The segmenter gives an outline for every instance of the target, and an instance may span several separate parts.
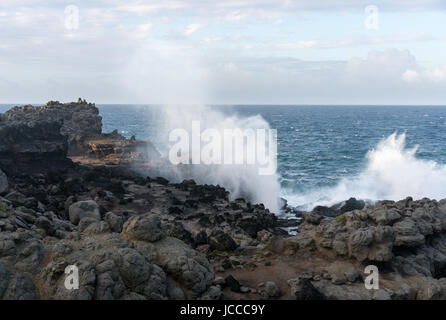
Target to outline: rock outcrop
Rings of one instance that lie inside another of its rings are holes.
[[[338,272],[331,272],[327,282],[321,281],[323,274],[317,275],[319,269],[321,273],[328,266],[315,266],[313,276],[308,279],[325,297],[340,299],[433,299],[446,298],[446,200],[439,201],[424,199],[417,201],[408,198],[400,202],[383,201],[371,206],[345,213],[334,218],[318,216],[314,213],[303,215],[304,221],[297,235],[286,240],[288,246],[297,252],[310,249],[326,256],[328,260],[336,260],[344,263]],[[360,278],[357,269],[362,270],[368,265],[376,265],[386,281],[380,284],[384,291],[365,290],[364,284],[354,283]],[[291,290],[296,291],[295,286],[294,281]],[[356,270],[347,274],[349,269]]]
[[[214,252],[219,250],[241,250],[259,243],[249,235],[256,230],[267,230],[272,233],[279,232],[277,218],[262,206],[249,204],[240,200],[229,202],[227,190],[214,186],[200,186],[191,181],[173,184],[160,178],[142,178],[127,168],[78,166],[56,173],[47,172],[13,177],[9,191],[4,197],[0,197],[0,274],[5,272],[5,277],[0,278],[0,297],[8,299],[218,299],[222,296],[221,289],[214,285],[215,269],[223,263]],[[79,269],[79,290],[68,290],[65,286],[65,269],[72,265]],[[265,290],[274,295],[278,293],[269,283]],[[213,240],[218,243],[218,247],[211,246]]]
[[[146,161],[159,159],[160,155],[150,142],[140,141],[133,138],[127,139],[115,131],[108,134],[102,132],[102,119],[96,106],[79,98],[78,102],[66,103],[62,104],[56,101],[49,102],[43,106],[37,107],[29,105],[13,108],[0,116],[0,134],[2,138],[0,145],[0,162],[7,174],[18,174],[28,172],[38,172],[45,168],[49,170],[67,167],[71,158],[97,161],[108,164],[124,164],[137,160]]]
[[[150,142],[137,140],[133,137],[128,139],[121,135],[116,130],[111,133],[97,135],[99,134],[92,135],[85,139],[82,144],[83,150],[71,155],[73,157],[77,157],[82,156],[87,159],[99,160],[103,163],[113,165],[129,163],[133,161],[146,162],[160,159],[161,155]]]
[[[15,107],[0,116],[0,124],[5,123],[11,126],[25,125],[29,127],[33,127],[38,126],[42,123],[57,123],[61,126],[59,130],[55,130],[51,128],[53,134],[59,133],[67,138],[69,148],[67,150],[69,155],[74,155],[79,153],[83,153],[85,140],[94,135],[100,135],[102,132],[102,119],[99,115],[99,111],[94,104],[88,103],[80,98],[77,103],[67,103],[63,104],[56,101],[51,101],[40,107],[34,107],[30,105]]]
[[[129,241],[127,231],[121,234],[111,231],[107,222],[87,217],[80,218],[79,226],[60,219],[52,212],[41,212],[23,208],[15,208],[7,199],[1,198],[0,223],[0,297],[4,299],[77,299],[85,300],[96,299],[166,299],[178,297],[196,299],[207,292],[214,278],[213,268],[204,254],[197,252],[177,238],[165,237],[163,233],[156,237],[138,237]],[[65,285],[65,269],[71,265],[78,267],[80,281],[78,290],[68,290]],[[133,219],[124,230],[146,230],[147,222],[143,219]],[[156,227],[161,228],[159,221]],[[156,222],[148,221],[149,225]],[[176,296],[171,296],[172,291]]]

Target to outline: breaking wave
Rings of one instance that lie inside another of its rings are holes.
[[[169,166],[167,172],[161,173],[166,177],[178,181],[185,179],[193,179],[200,184],[220,185],[229,191],[231,199],[244,198],[252,203],[262,203],[273,212],[278,212],[278,202],[280,191],[280,187],[277,174],[265,175],[259,175],[259,169],[265,167],[258,164],[245,164],[241,165],[233,164],[189,164],[185,166]],[[192,137],[192,123],[198,121],[202,132],[208,129],[217,130],[223,138],[225,130],[255,130],[259,129],[270,130],[269,124],[260,116],[241,117],[235,114],[227,114],[217,109],[206,106],[171,106],[164,108],[162,136],[165,140],[173,129],[185,129]],[[233,155],[241,154],[246,156],[246,145],[233,144]],[[271,153],[264,154],[269,164],[273,164],[274,168],[278,167],[275,159]],[[172,141],[164,141],[162,145],[171,146]],[[224,155],[228,150],[223,150]]]
[[[400,200],[410,196],[417,200],[426,197],[433,199],[443,199],[446,195],[446,166],[433,161],[424,160],[416,157],[418,146],[410,149],[406,148],[406,135],[395,133],[379,142],[375,149],[369,151],[366,156],[367,163],[365,169],[357,176],[342,179],[335,187],[320,189],[298,194],[284,194],[290,205],[301,207],[307,210],[311,209],[318,205],[329,206],[346,200],[352,197],[359,199],[374,201],[379,200]]]

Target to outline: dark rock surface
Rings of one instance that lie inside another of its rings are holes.
[[[38,122],[31,125],[24,122],[12,121],[8,121],[4,119],[0,119],[0,136],[2,137],[0,145],[0,163],[2,168],[8,176],[28,172],[39,172],[46,168],[63,168],[69,166],[71,161],[67,158],[68,145],[66,136],[60,134],[61,125],[57,122]]]
[[[325,296],[330,299],[446,299],[446,213],[446,200],[439,201],[424,199],[416,201],[409,198],[400,202],[382,201],[372,206],[367,206],[361,210],[349,211],[335,218],[318,216],[314,212],[303,215],[304,221],[297,236],[286,239],[288,245],[295,253],[310,248],[316,254],[322,254],[329,260],[336,259],[338,264],[314,265],[313,271],[331,266],[330,278],[332,282],[322,281],[323,275],[310,276],[309,280],[313,286]],[[368,265],[376,265],[380,271],[381,277],[385,277],[386,290],[366,290],[363,284],[353,284],[361,277],[356,268],[363,270]],[[303,287],[301,281],[293,280],[291,284],[293,294],[299,299],[304,299],[308,295],[299,293],[309,289],[314,293],[313,288],[307,284]]]
[[[326,298],[319,290],[314,287],[310,280],[306,279],[292,279],[288,282],[291,288],[292,294],[295,298],[297,300],[326,300]]]
[[[62,299],[171,299],[181,296],[191,299],[221,297],[219,289],[211,286],[215,276],[214,268],[207,255],[212,250],[201,252],[193,249],[198,245],[205,246],[215,240],[218,245],[214,250],[232,250],[259,243],[239,227],[236,217],[249,217],[255,224],[255,228],[270,228],[276,218],[261,206],[253,206],[252,210],[234,209],[225,192],[219,187],[190,184],[160,184],[151,179],[142,179],[125,168],[93,168],[75,165],[75,167],[56,175],[45,173],[13,178],[11,192],[4,197],[0,197],[0,263],[15,270],[18,275],[10,274],[2,280],[2,287],[10,286],[11,280],[19,282],[23,291],[15,298]],[[81,290],[70,291],[64,287],[65,269],[69,265],[79,266]],[[190,243],[183,241],[178,232],[171,236],[173,222],[182,232],[190,234]],[[76,191],[74,200],[69,181],[78,180],[82,187]],[[217,199],[214,203],[202,200],[206,194],[214,194]],[[170,210],[174,202],[181,210],[181,215]],[[122,188],[115,188],[116,193],[109,191],[118,182]],[[84,180],[90,174],[94,174],[95,180]],[[203,217],[211,224],[203,224]],[[121,200],[130,197],[130,203]],[[265,226],[260,221],[269,221]],[[256,216],[263,217],[258,222]]]
[[[1,158],[0,167],[10,169],[11,176],[1,175],[3,192],[0,201],[0,296],[6,299],[217,299],[222,297],[221,289],[213,285],[215,274],[212,258],[212,250],[230,251],[257,244],[257,231],[266,229],[273,233],[279,230],[276,217],[262,206],[230,201],[226,190],[217,186],[200,186],[191,181],[173,184],[162,178],[151,179],[138,174],[129,166],[109,166],[72,163],[68,158],[68,137],[61,134],[61,122],[55,122],[49,126],[36,120],[48,117],[25,108],[14,111],[25,113],[33,127],[20,123],[17,117],[9,114],[8,127],[12,135],[1,146],[13,160]],[[65,286],[65,268],[73,264],[79,268],[80,290],[68,290]],[[27,145],[20,143],[13,149],[14,141],[19,141],[22,126],[29,131]],[[43,160],[24,175],[23,168],[30,168],[30,159]],[[51,158],[61,161],[58,166],[47,167]],[[54,138],[46,130],[33,136],[35,128],[51,130]],[[82,141],[73,131],[67,130],[77,142]],[[50,104],[52,109],[59,104]],[[19,166],[17,160],[23,160]]]
[[[0,116],[0,135],[2,139],[0,146],[0,161],[2,168],[8,175],[12,175],[30,172],[35,173],[43,170],[58,169],[67,167],[71,161],[67,158],[82,158],[114,164],[128,163],[136,160],[145,161],[159,159],[160,155],[151,143],[134,139],[127,139],[115,131],[108,134],[102,132],[102,119],[96,106],[79,98],[78,102],[66,103],[62,104],[56,101],[52,101],[43,106],[35,107],[29,105],[13,108]]]
[[[365,206],[365,202],[362,200],[358,200],[354,198],[350,198],[349,200],[334,205],[330,207],[322,206],[317,206],[311,211],[314,213],[322,216],[329,217],[335,217],[341,214],[355,210],[362,210]]]
[[[82,143],[92,135],[97,135],[102,133],[102,119],[99,115],[99,111],[94,104],[88,103],[80,98],[77,103],[67,103],[63,104],[56,101],[49,101],[46,105],[39,107],[34,107],[30,105],[19,107],[15,107],[0,116],[0,124],[6,123],[11,126],[25,125],[32,128],[44,123],[56,123],[60,125],[60,130],[55,130],[51,128],[45,133],[50,133],[54,134],[59,133],[67,138],[69,149],[67,150],[70,155],[85,151]]]
[[[5,194],[9,189],[9,185],[7,177],[5,173],[0,169],[0,195]]]

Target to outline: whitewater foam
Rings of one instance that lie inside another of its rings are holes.
[[[446,166],[433,161],[424,160],[416,157],[418,146],[410,149],[406,149],[406,134],[393,134],[379,142],[375,149],[369,151],[366,155],[367,164],[364,170],[357,176],[342,179],[335,187],[312,190],[302,193],[291,193],[284,189],[283,194],[290,205],[300,207],[308,211],[318,205],[329,206],[343,201],[352,197],[369,201],[384,200],[400,200],[410,196],[417,200],[426,197],[433,199],[441,199],[446,197]]]
[[[277,174],[267,175],[258,174],[262,166],[255,164],[228,165],[222,164],[209,165],[203,164],[196,165],[188,164],[189,165],[170,166],[167,172],[161,173],[173,180],[179,181],[183,179],[193,179],[200,184],[220,185],[229,191],[231,199],[243,198],[253,203],[262,203],[273,212],[278,212],[278,202],[280,190]],[[159,139],[164,139],[163,144],[168,145],[173,143],[167,140],[171,131],[180,128],[192,133],[192,123],[199,121],[202,130],[211,129],[216,130],[223,136],[224,130],[243,130],[250,129],[255,130],[259,129],[270,130],[269,124],[260,116],[241,117],[235,114],[227,114],[207,106],[178,106],[172,105],[163,109],[163,127],[160,131]],[[268,153],[266,155],[269,164],[277,165],[276,160],[273,155]],[[233,150],[234,155],[239,154],[245,154],[245,149]],[[244,148],[246,145],[240,146],[234,145],[234,148]]]

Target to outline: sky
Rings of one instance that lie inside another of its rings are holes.
[[[194,0],[0,0],[0,103],[43,103],[50,100],[73,101],[80,97],[96,103],[171,104],[388,104],[446,105],[446,1],[442,0],[225,0],[218,1]]]

